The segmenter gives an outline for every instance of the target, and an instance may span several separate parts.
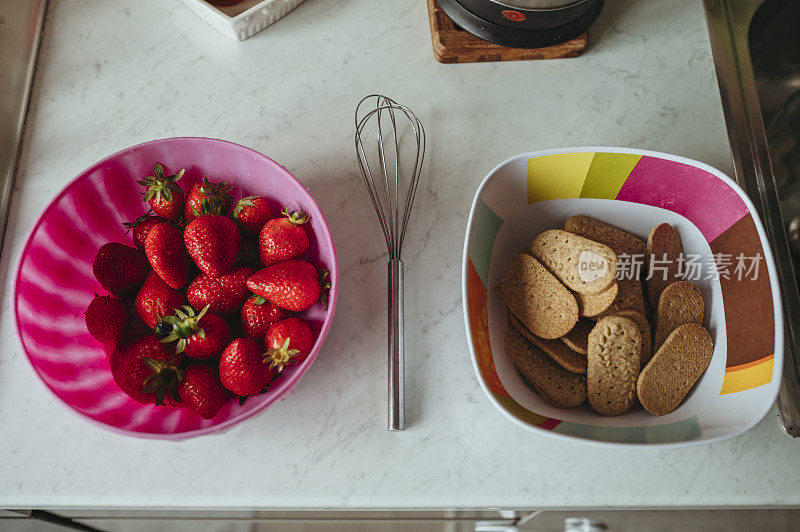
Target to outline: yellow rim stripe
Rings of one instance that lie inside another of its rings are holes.
[[[586,198],[615,199],[619,193],[622,187],[641,158],[642,155],[609,153],[597,153],[593,158],[579,197]]]
[[[739,392],[750,389],[769,383],[772,379],[774,360],[774,355],[770,355],[753,363],[727,368],[726,370],[720,395]]]
[[[585,180],[595,154],[591,152],[581,153],[559,154],[532,158],[527,161],[527,199],[529,204],[542,201],[580,197]]]

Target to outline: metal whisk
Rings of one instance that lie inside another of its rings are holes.
[[[379,220],[388,248],[389,319],[388,356],[388,403],[389,407],[388,430],[393,431],[405,430],[404,416],[403,307],[404,285],[401,253],[408,223],[421,172],[426,142],[423,125],[410,109],[385,96],[374,94],[362,99],[357,105],[355,115],[355,145],[360,171]],[[412,157],[410,148],[401,155],[401,141],[404,131],[399,128],[404,125],[410,126],[416,145],[416,155]],[[365,141],[370,142],[365,130],[370,123],[376,127],[375,152],[365,147]],[[367,153],[375,153],[372,166]],[[408,159],[401,163],[407,154]]]

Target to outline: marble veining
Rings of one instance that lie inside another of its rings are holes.
[[[0,270],[2,305],[0,312],[0,505],[7,507],[240,508],[516,507],[521,508],[799,505],[800,499],[798,444],[781,432],[774,412],[742,437],[712,445],[673,451],[619,451],[551,440],[519,428],[494,409],[477,384],[468,354],[460,303],[460,261],[468,207],[477,186],[491,168],[514,154],[533,149],[592,144],[631,146],[681,154],[732,171],[701,0],[616,0],[607,4],[590,34],[591,47],[582,57],[558,61],[441,65],[433,59],[424,0],[308,0],[271,27],[243,43],[235,43],[208,26],[180,3],[142,0],[125,4],[95,0],[62,0],[50,3]],[[333,329],[319,358],[292,394],[257,417],[221,434],[178,443],[140,440],[109,433],[73,415],[50,395],[31,369],[16,340],[9,304],[14,267],[25,236],[38,214],[65,183],[96,160],[134,143],[181,134],[224,138],[259,150],[283,164],[313,192],[333,229],[341,264],[341,296]],[[413,108],[428,129],[428,160],[406,243],[407,431],[386,433],[386,249],[360,179],[354,155],[352,113],[359,98],[378,90]]]

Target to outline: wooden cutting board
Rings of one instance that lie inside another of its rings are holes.
[[[457,27],[439,5],[437,0],[427,0],[433,49],[436,59],[442,63],[463,63],[566,58],[579,56],[585,49],[587,44],[587,33],[585,32],[569,41],[548,47],[535,49],[515,48],[504,47],[483,40]]]

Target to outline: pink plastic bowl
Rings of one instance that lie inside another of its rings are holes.
[[[143,143],[107,157],[76,177],[49,205],[33,227],[21,255],[15,282],[15,310],[18,333],[23,347],[36,372],[55,395],[75,411],[109,429],[133,436],[178,440],[223,430],[259,412],[292,390],[316,358],[332,321],[338,294],[338,266],[333,240],[323,215],[308,191],[284,168],[264,155],[231,142],[202,138],[172,138]],[[205,176],[213,181],[225,180],[234,185],[234,199],[250,195],[260,195],[302,210],[310,215],[311,239],[310,261],[319,267],[330,269],[332,284],[327,312],[318,304],[303,314],[318,337],[313,349],[302,365],[289,367],[266,394],[249,398],[242,407],[233,399],[212,419],[206,421],[190,409],[142,405],[127,397],[113,381],[104,349],[86,330],[83,313],[95,293],[105,293],[92,274],[92,264],[96,251],[102,244],[114,241],[132,245],[131,235],[126,235],[122,223],[136,218],[146,210],[136,179],[151,174],[154,162],[160,162],[170,174],[185,167],[186,173],[179,183],[187,192],[192,184]]]

